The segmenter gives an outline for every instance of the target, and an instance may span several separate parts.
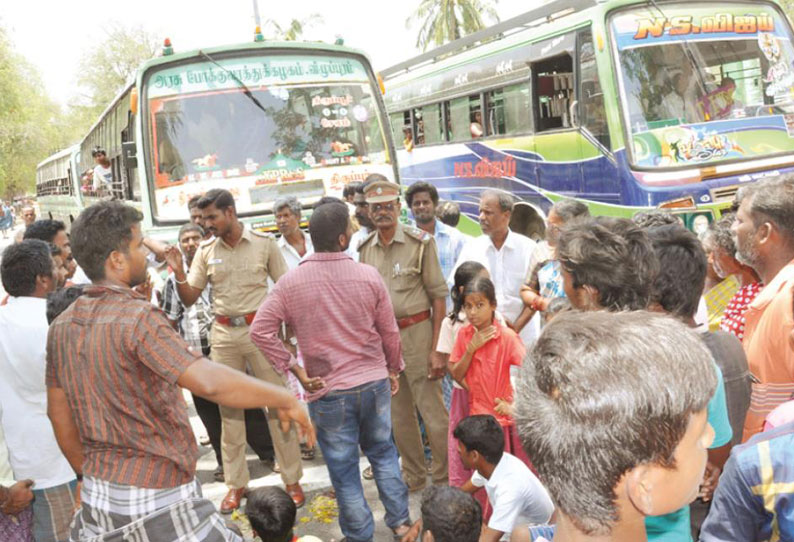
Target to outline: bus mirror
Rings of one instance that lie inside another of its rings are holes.
[[[138,168],[137,157],[136,144],[134,141],[122,142],[122,156],[125,169],[130,170]]]

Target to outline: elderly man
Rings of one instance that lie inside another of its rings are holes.
[[[746,322],[743,343],[751,373],[756,377],[752,392],[750,408],[745,421],[743,438],[744,442],[762,430],[765,417],[778,405],[790,399],[794,393],[794,349],[790,341],[794,329],[794,176],[787,175],[743,188],[739,193],[740,204],[732,229],[736,242],[738,260],[754,269],[765,286],[745,312]]]
[[[313,253],[312,239],[300,229],[300,224],[302,208],[301,203],[293,196],[277,200],[274,205],[275,219],[277,227],[281,235],[277,243],[287,264],[288,269],[292,270],[297,267],[300,262],[304,257]]]
[[[520,296],[520,291],[529,273],[530,262],[536,243],[529,238],[511,231],[509,225],[512,214],[514,202],[513,197],[504,191],[486,190],[481,194],[479,219],[483,235],[469,240],[463,248],[454,269],[466,261],[477,261],[487,268],[495,286],[498,306],[508,325],[520,334],[522,341],[527,345],[534,337],[527,324],[532,314],[531,308],[525,306]],[[447,278],[449,287],[453,286],[454,270]]]
[[[364,240],[360,248],[360,261],[378,269],[388,288],[403,343],[406,369],[400,377],[399,391],[392,400],[392,416],[396,443],[402,457],[405,480],[411,490],[416,491],[424,488],[427,474],[416,410],[421,414],[429,439],[433,458],[432,473],[433,483],[447,484],[447,448],[448,414],[443,399],[440,380],[447,370],[442,359],[431,355],[435,350],[445,311],[445,301],[448,291],[440,268],[435,239],[422,230],[403,226],[400,222],[399,186],[387,181],[370,183],[365,189],[371,215],[377,230]]]
[[[21,214],[23,221],[24,228],[20,229],[15,235],[14,240],[17,243],[21,242],[23,239],[25,229],[36,221],[36,213],[34,208],[30,205],[26,205],[21,209]]]
[[[372,541],[375,525],[359,479],[359,446],[372,464],[380,496],[386,511],[386,523],[397,535],[405,534],[408,519],[408,492],[401,477],[396,449],[391,437],[392,424],[390,409],[391,395],[397,391],[399,376],[404,367],[399,334],[388,292],[378,272],[373,267],[356,264],[345,252],[352,233],[347,207],[341,202],[318,205],[310,219],[310,233],[317,250],[281,279],[259,309],[251,328],[251,338],[283,373],[290,368],[301,380],[307,391],[310,411],[318,429],[318,438],[340,506],[339,523],[347,541]],[[283,322],[293,328],[300,342],[305,362],[305,371],[282,345],[279,334]],[[317,329],[326,329],[328,333],[317,333]]]

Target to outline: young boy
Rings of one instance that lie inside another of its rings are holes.
[[[263,542],[292,542],[295,538],[293,531],[297,509],[293,499],[280,487],[272,486],[259,488],[248,492],[245,512],[250,522],[254,534]]]
[[[470,480],[463,485],[463,491],[472,494],[484,486],[493,512],[479,539],[482,542],[495,542],[510,534],[517,525],[548,523],[554,510],[554,506],[546,490],[535,476],[521,460],[504,451],[504,434],[502,428],[492,415],[474,415],[463,419],[454,430],[454,436],[458,441],[458,449],[462,462],[467,469],[476,471]]]
[[[554,542],[598,540],[602,542],[646,542],[645,517],[675,511],[695,498],[705,469],[708,448],[715,434],[707,422],[707,405],[718,383],[711,355],[695,332],[670,317],[640,311],[611,313],[599,312],[562,314],[544,329],[522,371],[516,397],[516,423],[525,448],[557,507],[557,524]]]
[[[422,495],[421,510],[422,517],[414,523],[408,533],[402,538],[401,542],[478,542],[482,521],[482,511],[479,503],[470,496],[458,488],[447,486],[434,485],[427,488]]]

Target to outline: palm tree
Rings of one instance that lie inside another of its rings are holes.
[[[420,5],[412,16],[407,19],[406,26],[410,27],[414,23],[421,24],[417,39],[416,46],[424,51],[432,45],[438,46],[487,27],[485,19],[490,19],[494,22],[498,22],[499,18],[493,5],[499,0],[421,0]]]
[[[268,19],[265,23],[265,28],[269,27],[272,31],[268,39],[275,41],[296,41],[302,37],[304,30],[311,26],[322,22],[321,15],[314,13],[303,19],[293,19],[285,26],[280,25],[275,19]]]

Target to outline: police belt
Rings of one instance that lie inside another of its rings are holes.
[[[254,319],[256,312],[252,312],[247,314],[239,316],[235,316],[231,317],[222,315],[216,315],[215,318],[216,322],[222,325],[229,327],[245,327],[250,325]]]
[[[424,321],[430,319],[431,315],[431,310],[426,310],[426,311],[419,313],[406,317],[397,319],[398,329],[404,329],[416,324]]]

